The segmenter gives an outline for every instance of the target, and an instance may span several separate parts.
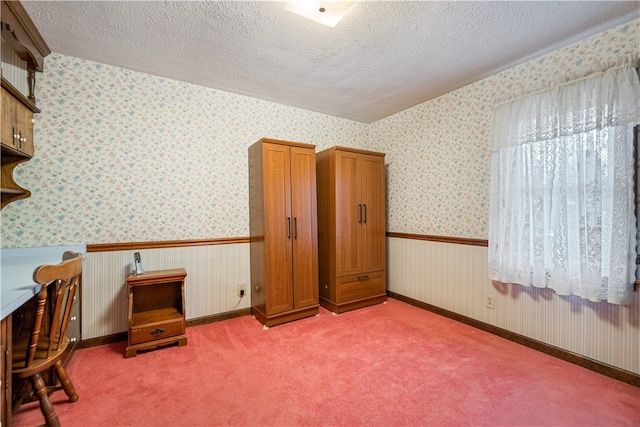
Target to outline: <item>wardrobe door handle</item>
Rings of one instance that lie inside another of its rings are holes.
[[[364,219],[363,221],[366,225],[367,219],[367,209],[366,204],[362,205],[364,206]]]
[[[362,204],[359,204],[359,221],[357,222],[362,223]]]
[[[287,217],[288,225],[288,237],[290,240],[291,236],[291,218],[289,217]]]
[[[297,239],[298,232],[297,229],[297,217],[294,217],[294,238]]]

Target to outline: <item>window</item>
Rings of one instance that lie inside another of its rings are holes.
[[[636,228],[634,184],[634,127],[640,120],[640,84],[635,67],[622,66],[497,106],[493,122],[489,233],[489,278],[502,282],[551,288],[561,295],[576,295],[589,300],[623,304],[628,303],[635,279],[636,247]]]

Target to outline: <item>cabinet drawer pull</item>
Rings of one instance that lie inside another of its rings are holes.
[[[287,217],[287,221],[288,223],[287,228],[288,226],[288,231],[287,238],[290,239],[291,237],[291,218],[289,217]]]
[[[155,337],[157,338],[159,336],[166,331],[165,329],[161,328],[157,328],[155,329],[150,331],[149,333]]]
[[[362,223],[362,204],[359,204],[359,221],[357,222]]]
[[[363,223],[365,223],[366,225],[367,219],[367,208],[366,204],[362,205],[364,206],[364,218]]]
[[[297,217],[294,217],[294,237],[296,240],[298,235],[297,226]]]
[[[70,321],[74,321],[78,319],[77,318],[76,316],[71,316],[70,319]]]
[[[368,275],[364,275],[362,276],[358,276],[357,279],[360,280],[365,280],[369,278],[369,276]]]

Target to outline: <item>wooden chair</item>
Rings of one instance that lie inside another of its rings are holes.
[[[30,336],[24,340],[13,344],[12,353],[12,375],[14,379],[28,378],[32,386],[33,392],[37,397],[47,426],[61,426],[49,397],[50,392],[60,389],[46,386],[41,374],[53,365],[62,388],[72,403],[79,398],[69,377],[62,363],[62,358],[68,343],[66,332],[75,294],[82,268],[82,253],[64,252],[62,263],[55,265],[42,265],[35,270],[33,275],[34,281],[42,286],[36,297],[37,307]],[[49,294],[51,299],[46,310]]]

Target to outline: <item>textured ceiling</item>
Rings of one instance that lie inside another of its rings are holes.
[[[358,121],[370,123],[488,76],[640,16],[640,2],[602,1],[595,2],[579,1],[560,2],[544,1],[391,1],[357,1],[342,21],[334,28],[324,26],[284,10],[284,2],[210,1],[107,1],[22,1],[53,52],[90,60]]]

